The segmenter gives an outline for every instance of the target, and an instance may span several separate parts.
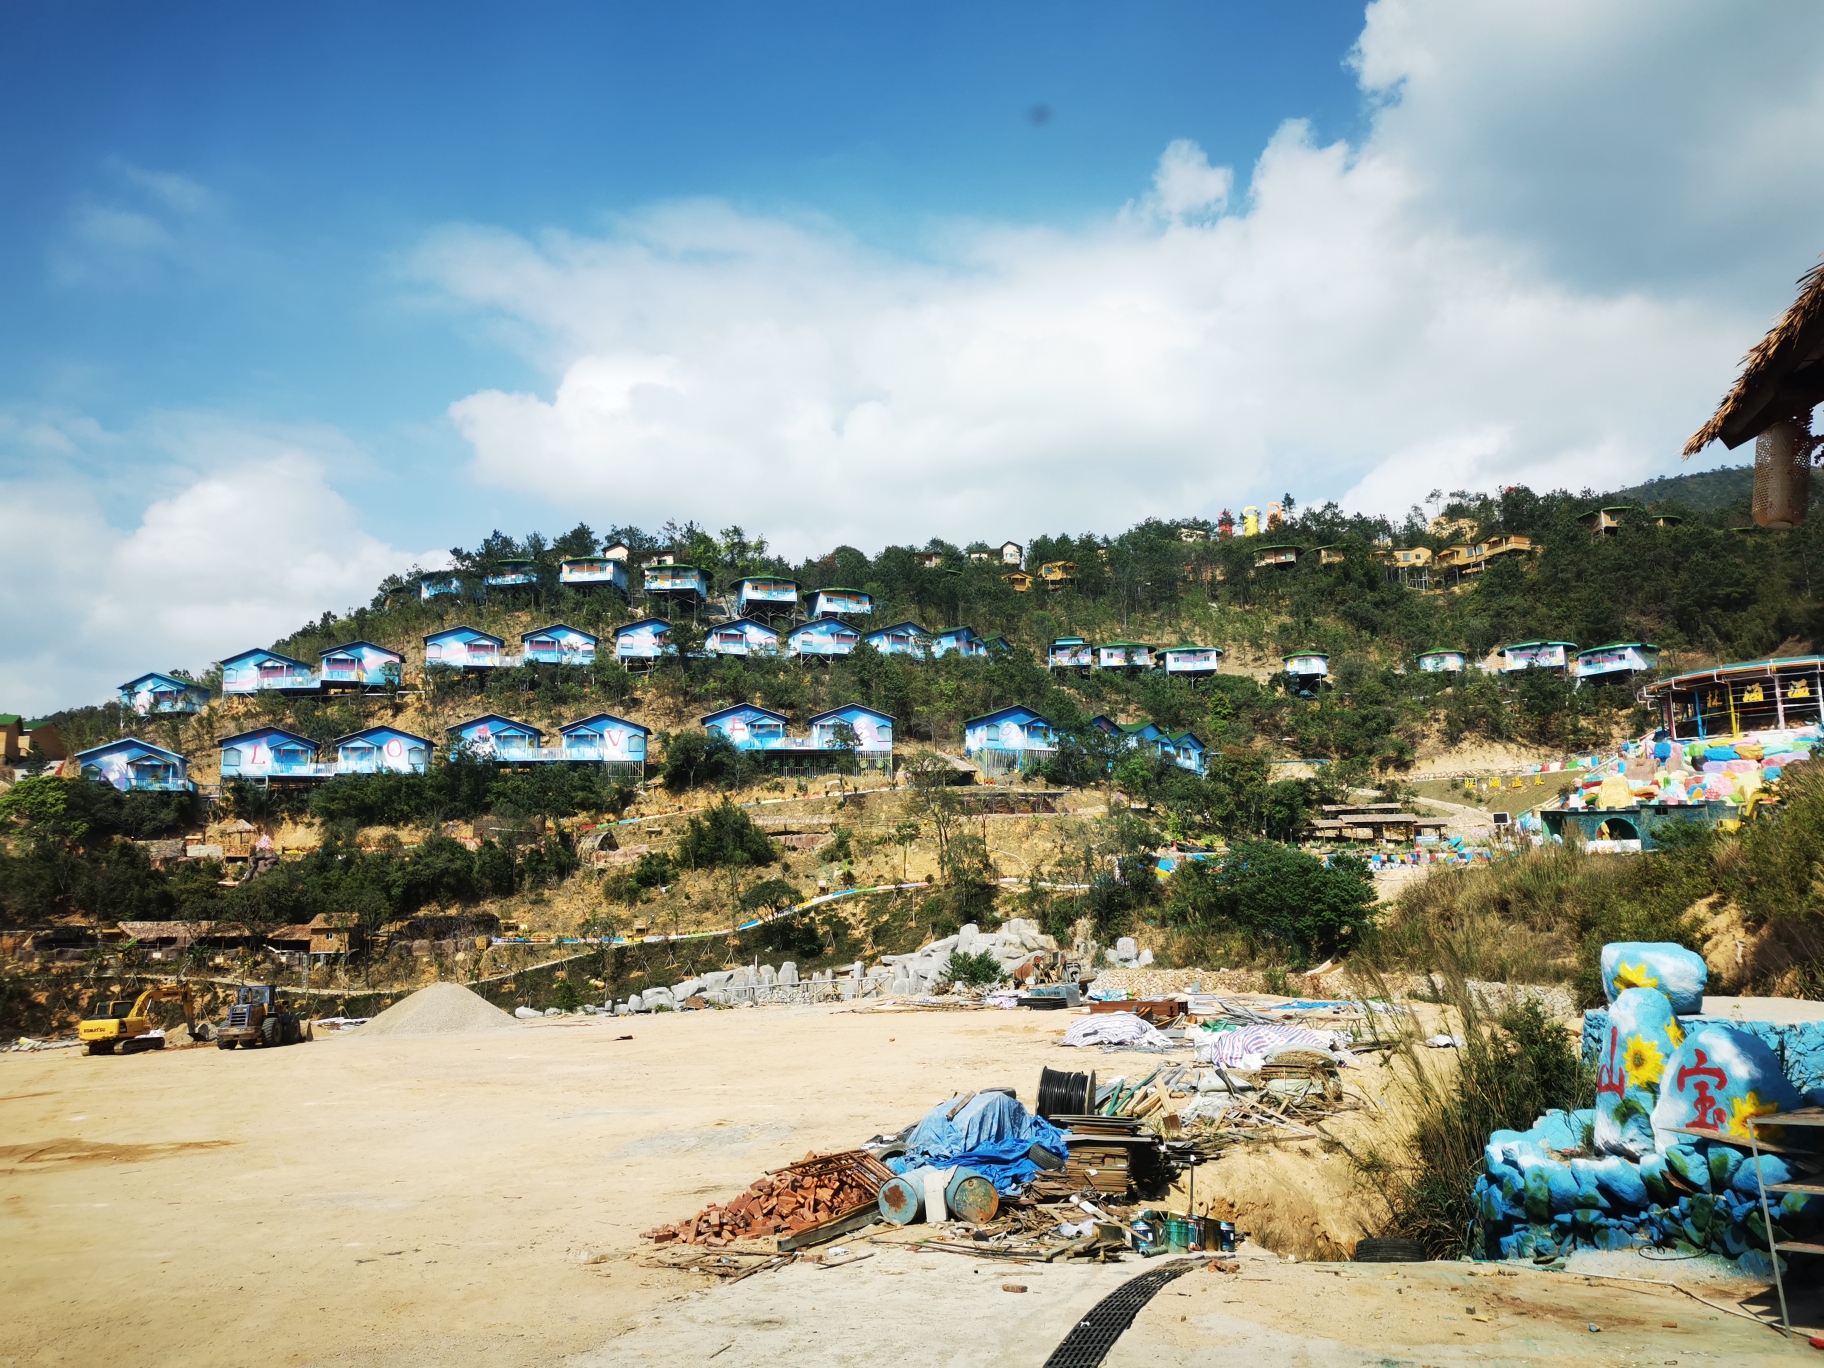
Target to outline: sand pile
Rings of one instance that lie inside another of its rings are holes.
[[[447,982],[430,985],[399,1001],[353,1032],[356,1036],[423,1036],[465,1034],[515,1027],[518,1023],[513,1018],[464,986]]]

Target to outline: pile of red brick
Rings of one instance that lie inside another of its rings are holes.
[[[794,1234],[877,1200],[880,1183],[864,1170],[797,1173],[792,1166],[757,1180],[748,1190],[724,1206],[712,1204],[688,1220],[648,1231],[645,1237],[657,1243],[679,1242],[719,1247],[736,1240]]]

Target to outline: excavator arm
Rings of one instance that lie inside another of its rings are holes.
[[[186,1026],[193,1030],[195,1026],[195,996],[189,984],[157,984],[143,990],[135,1004],[131,1015],[136,1018],[147,1017],[150,1003],[158,1001],[177,1001],[182,1003]]]

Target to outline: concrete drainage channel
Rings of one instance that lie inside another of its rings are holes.
[[[1045,1362],[1045,1368],[1097,1368],[1140,1311],[1166,1285],[1197,1265],[1193,1259],[1156,1269],[1134,1278],[1107,1296],[1076,1324]]]

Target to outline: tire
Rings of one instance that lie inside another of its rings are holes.
[[[217,1043],[219,1049],[225,1051],[231,1051],[234,1047],[234,1041],[227,1039],[218,1038]]]
[[[268,1016],[261,1023],[259,1030],[259,1038],[262,1045],[269,1048],[277,1046],[280,1042],[282,1024],[279,1018],[272,1016]]]
[[[1354,1256],[1355,1262],[1386,1263],[1426,1262],[1431,1260],[1422,1242],[1405,1238],[1390,1237],[1386,1238],[1367,1238],[1358,1242]]]
[[[281,1019],[280,1043],[284,1045],[290,1045],[298,1043],[301,1038],[301,1032],[296,1016],[287,1015]]]

